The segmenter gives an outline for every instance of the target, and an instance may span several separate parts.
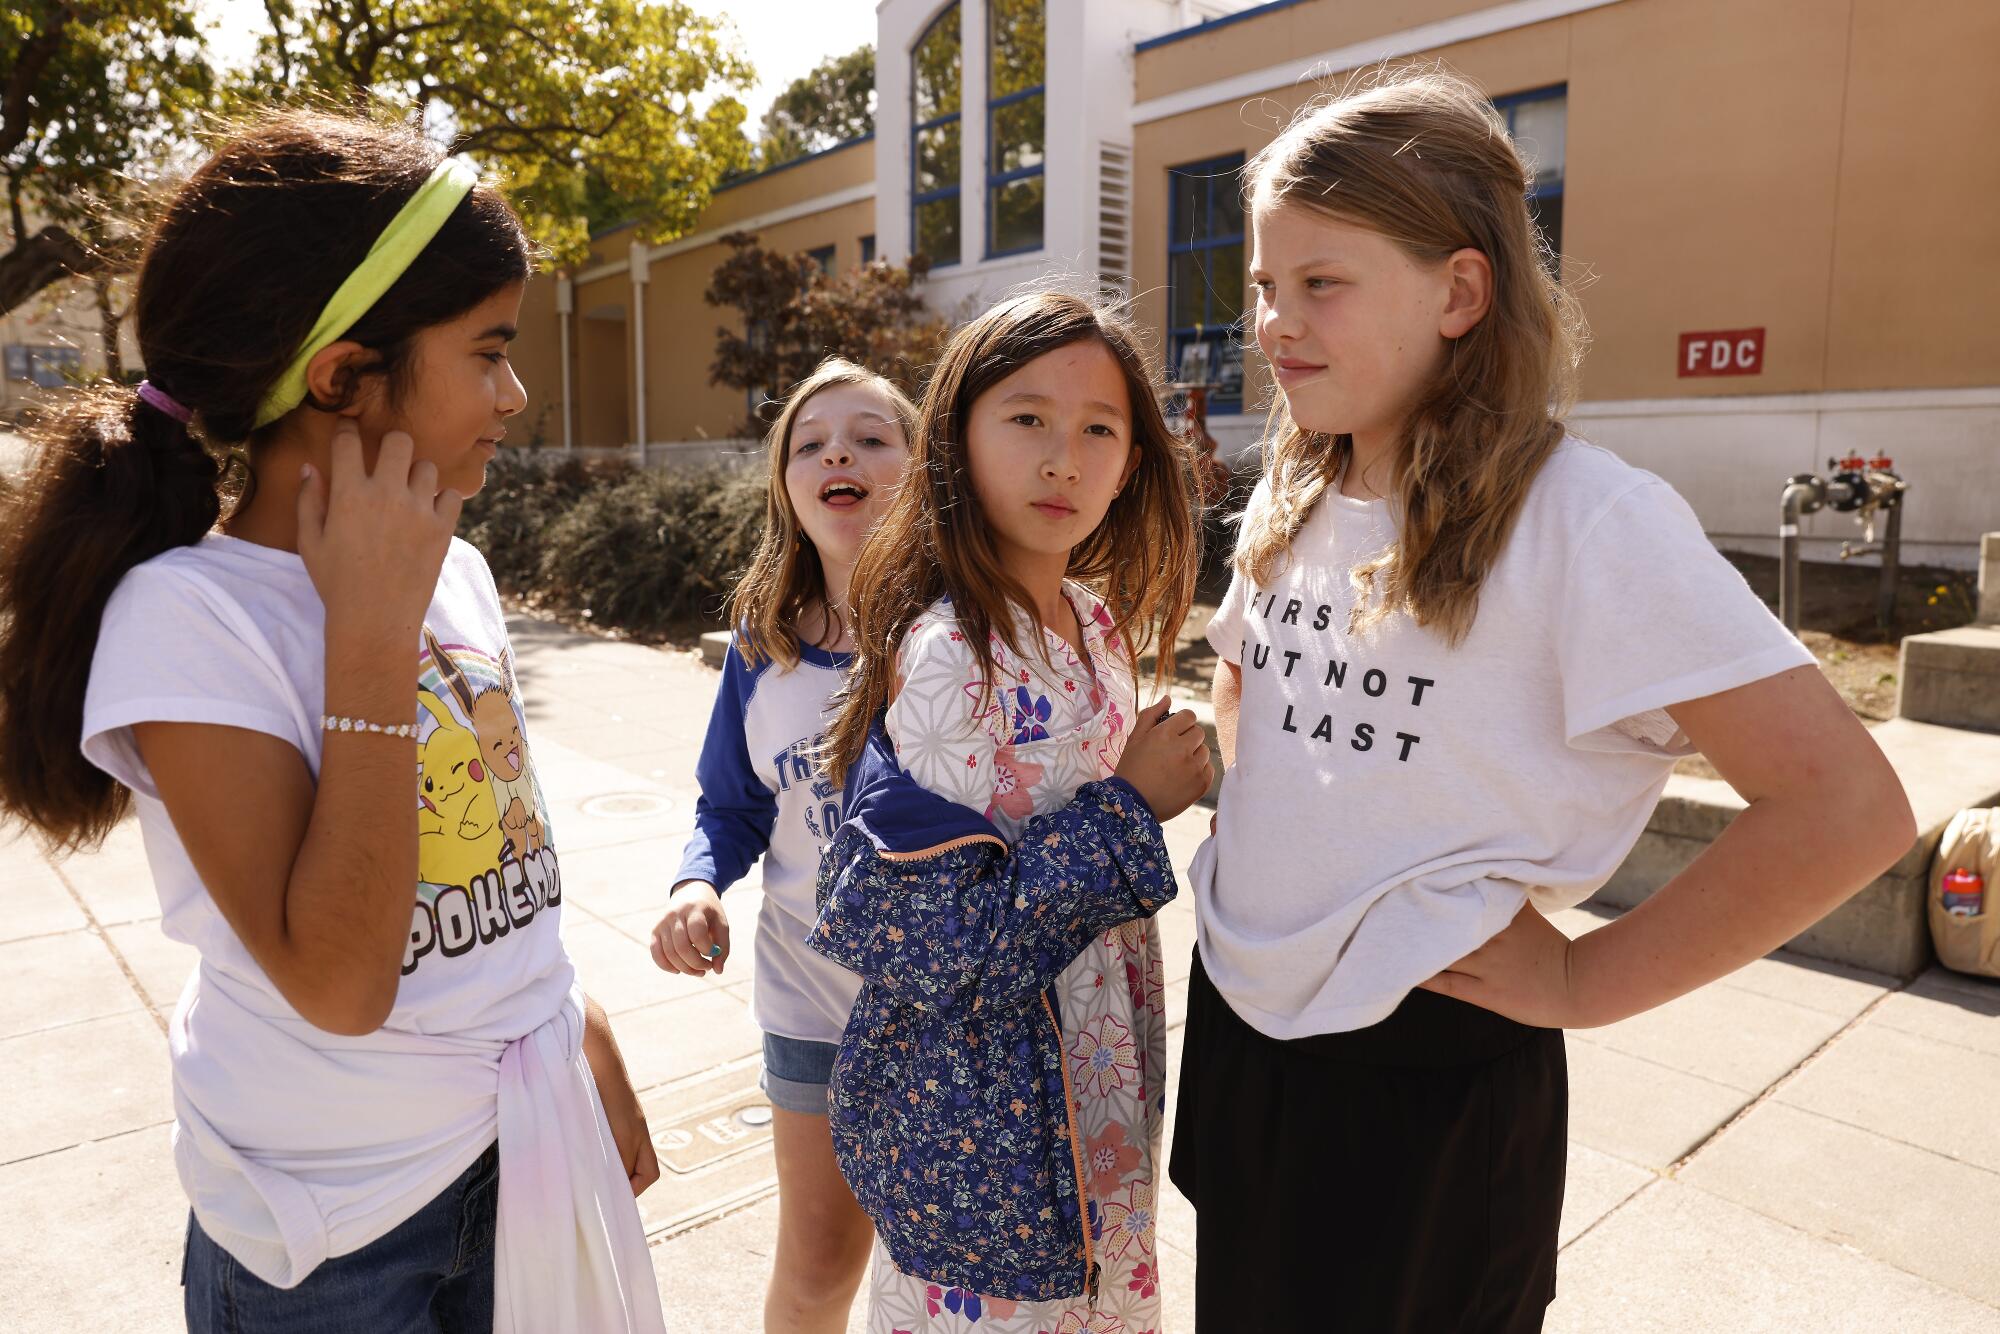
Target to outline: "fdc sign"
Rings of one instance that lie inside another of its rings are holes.
[[[1683,333],[1679,336],[1678,377],[1691,377],[1729,375],[1752,375],[1761,373],[1764,351],[1765,328]]]

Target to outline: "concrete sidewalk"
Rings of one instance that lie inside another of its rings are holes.
[[[2000,987],[1933,970],[1912,984],[1776,955],[1672,1006],[1610,1028],[1569,1035],[1573,1109],[1560,1295],[1547,1324],[1554,1331],[1845,1330],[2000,1331]],[[644,946],[693,815],[693,768],[717,677],[694,657],[580,636],[536,619],[511,621],[533,741],[564,863],[566,937],[585,984],[611,1013],[669,1171],[641,1202],[673,1331],[757,1331],[775,1231],[774,1177],[756,1084],[758,1036],[750,1019],[751,952],[743,948],[722,980],[681,979],[655,970]],[[0,1149],[0,1265],[9,1299],[0,1327],[29,1331],[154,1331],[178,1328],[178,1271],[186,1208],[171,1166],[164,1025],[192,960],[164,937],[136,829],[128,823],[100,853],[51,866],[24,840],[0,846],[0,1116],[11,1132]],[[1169,1329],[1192,1330],[1193,1211],[1168,1188],[1158,1229]],[[1194,920],[1185,897],[1162,915],[1176,1062]],[[1182,867],[1207,829],[1207,811],[1196,807],[1168,829]],[[746,947],[760,892],[753,880],[725,899]],[[1583,909],[1560,920],[1574,934],[1603,920]],[[1328,1328],[1338,1328],[1338,1294],[1330,1294]]]

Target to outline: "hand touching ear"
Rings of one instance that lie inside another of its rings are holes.
[[[309,465],[303,471],[298,505],[300,554],[326,608],[328,628],[363,625],[414,644],[461,511],[462,498],[455,490],[440,490],[435,464],[413,461],[414,441],[398,430],[383,435],[373,473],[366,468],[359,429],[352,420],[340,421],[331,443],[331,476],[323,476]]]

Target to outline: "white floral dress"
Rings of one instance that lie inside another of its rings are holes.
[[[1101,1269],[1097,1298],[1020,1303],[941,1286],[897,1271],[878,1238],[873,1258],[868,1325],[871,1334],[1152,1334],[1161,1328],[1161,1304],[1155,1230],[1166,1073],[1162,966],[1153,922],[1130,921],[1096,939],[1057,981],[1065,1053],[1088,1184],[1086,1204],[1093,1254]],[[978,663],[946,601],[935,605],[906,632],[897,660],[898,689],[886,726],[904,770],[926,787],[981,812],[1012,842],[1030,817],[1062,807],[1080,785],[1112,774],[1123,747],[1137,690],[1103,603],[1080,584],[1063,590],[1083,629],[1084,658],[1050,629],[1039,632],[1047,656],[1018,657],[995,634],[990,640],[997,692],[982,681]],[[1017,613],[1017,640],[1032,646],[1037,632],[1025,613]]]

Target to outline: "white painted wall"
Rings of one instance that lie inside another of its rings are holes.
[[[1775,556],[1780,493],[1789,475],[1809,472],[1827,475],[1828,457],[1889,455],[1908,484],[1903,525],[1903,561],[1968,569],[1977,566],[1980,535],[2000,528],[2000,387],[1585,403],[1570,418],[1577,433],[1664,478],[1686,497],[1719,547]],[[1803,555],[1810,560],[1835,560],[1843,541],[1859,542],[1862,532],[1853,515],[1824,510],[1801,521]]]
[[[1779,497],[1787,478],[1796,473],[1828,475],[1827,458],[1886,453],[1908,483],[1902,538],[1904,562],[1970,570],[1978,565],[1981,534],[2000,530],[2000,387],[1993,388],[1580,403],[1568,419],[1574,433],[1665,479],[1689,501],[1712,540],[1724,550],[1776,556]],[[1239,473],[1255,473],[1266,416],[1257,410],[1241,416],[1210,418],[1220,457]],[[1844,541],[1859,544],[1863,532],[1854,515],[1825,509],[1801,520],[1804,559],[1835,561]],[[1873,566],[1880,557],[1864,556],[1855,560]]]
[[[909,53],[916,37],[942,5],[936,0],[885,0],[878,8],[876,76],[877,99],[875,148],[877,193],[875,230],[878,257],[901,263],[910,253],[909,185],[911,164],[912,84]]]
[[[1224,415],[1210,414],[1207,424],[1210,435],[1216,439],[1218,457],[1233,470],[1239,473],[1256,470],[1260,465],[1260,445],[1266,428],[1267,416],[1262,410],[1240,414]]]
[[[1052,280],[1094,281],[1097,255],[1097,154],[1100,141],[1130,144],[1135,43],[1182,26],[1180,0],[1047,0],[1047,128],[1043,249],[999,259],[986,259],[986,108],[988,64],[986,0],[961,0],[961,32],[964,51],[961,192],[962,263],[935,271],[927,284],[930,303],[951,318],[968,318],[1023,285]],[[943,6],[935,0],[885,0],[878,10],[877,221],[878,254],[904,260],[910,250],[911,84],[909,53],[916,40]]]

